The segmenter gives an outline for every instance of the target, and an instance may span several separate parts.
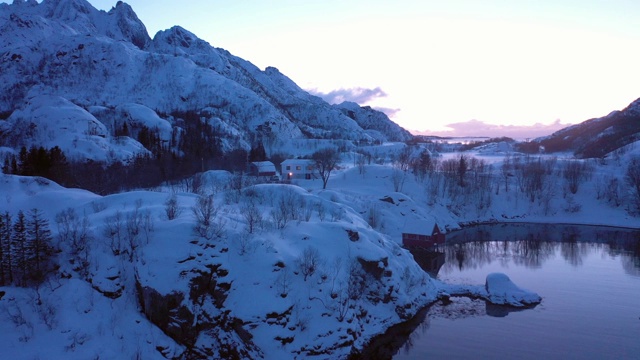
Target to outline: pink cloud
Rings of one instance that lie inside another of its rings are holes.
[[[572,124],[564,124],[557,120],[551,124],[542,124],[538,123],[531,125],[498,125],[486,123],[479,120],[474,119],[464,122],[459,122],[446,125],[451,130],[443,131],[411,131],[417,135],[450,136],[455,137],[469,137],[473,136],[484,137],[497,137],[506,136],[516,139],[533,138],[545,136],[549,135],[563,128],[570,126]]]
[[[343,88],[324,93],[315,89],[311,89],[307,90],[310,94],[321,97],[324,100],[330,104],[339,104],[345,101],[354,102],[360,105],[362,105],[374,99],[387,96],[387,93],[383,91],[380,87],[373,88],[373,89],[358,87],[352,88]]]

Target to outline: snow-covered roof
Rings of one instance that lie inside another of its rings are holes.
[[[308,159],[287,159],[282,162],[283,165],[290,164],[303,164],[312,163],[315,161]]]
[[[434,219],[429,220],[425,219],[426,220],[407,221],[403,228],[403,233],[414,234],[420,234],[431,235],[433,230],[436,223]]]
[[[259,162],[254,162],[250,163],[257,167],[258,172],[274,172],[276,171],[275,166],[272,162],[268,161],[261,161]]]

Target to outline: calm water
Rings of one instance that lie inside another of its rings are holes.
[[[411,323],[405,325],[386,346],[393,346],[394,359],[458,358],[481,359],[640,359],[640,231],[598,227],[562,225],[500,224],[468,228],[448,235],[445,251],[446,260],[437,277],[449,283],[483,284],[488,273],[501,272],[507,274],[517,286],[537,292],[543,297],[542,303],[534,308],[520,311],[498,306],[491,306],[480,300],[456,299],[450,305],[436,304],[425,310]]]

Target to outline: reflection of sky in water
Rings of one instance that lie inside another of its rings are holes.
[[[587,227],[545,226],[542,230],[527,234],[528,225],[519,224],[515,226],[501,226],[494,232],[487,226],[478,234],[454,234],[447,239],[459,242],[462,237],[488,239],[495,232],[503,240],[507,238],[528,238],[528,241],[473,242],[447,246],[446,261],[438,275],[439,279],[452,283],[483,284],[488,273],[499,272],[506,273],[517,286],[537,292],[543,297],[542,303],[533,309],[517,312],[492,312],[503,317],[488,316],[485,301],[454,300],[450,308],[438,305],[431,308],[426,319],[428,326],[421,326],[416,329],[404,349],[399,350],[396,358],[508,358],[637,358],[640,351],[640,264],[638,250],[638,232],[618,231],[614,240],[607,239],[601,228]],[[554,242],[540,242],[541,238]],[[562,235],[568,228],[571,233]]]

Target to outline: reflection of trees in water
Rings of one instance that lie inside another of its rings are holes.
[[[450,246],[445,247],[445,267],[449,265],[454,266],[461,270],[467,268],[478,268],[490,263],[495,259],[496,248],[496,242],[488,241],[473,241],[471,242],[454,244]]]
[[[556,250],[555,249],[556,245],[552,242],[542,241],[534,236],[533,237],[514,242],[512,256],[513,262],[517,265],[522,265],[528,268],[541,268],[544,261],[545,261],[554,255]]]
[[[636,232],[621,231],[616,237],[606,238],[605,239],[609,247],[609,254],[612,256],[620,256],[622,265],[626,273],[632,276],[640,276],[640,233]]]
[[[569,226],[562,226],[560,252],[562,257],[571,265],[575,267],[583,265],[583,257],[588,254],[590,247],[585,241],[589,241],[588,237],[581,233],[580,229],[576,226],[567,225]]]
[[[640,231],[637,230],[578,225],[544,224],[488,224],[468,228],[448,234],[445,250],[445,268],[455,267],[459,269],[478,268],[498,260],[503,265],[510,261],[531,268],[539,268],[559,250],[562,257],[573,266],[580,266],[590,251],[601,250],[604,244],[608,245],[610,254],[622,256],[623,264],[628,264],[630,274],[635,274],[640,268]]]

